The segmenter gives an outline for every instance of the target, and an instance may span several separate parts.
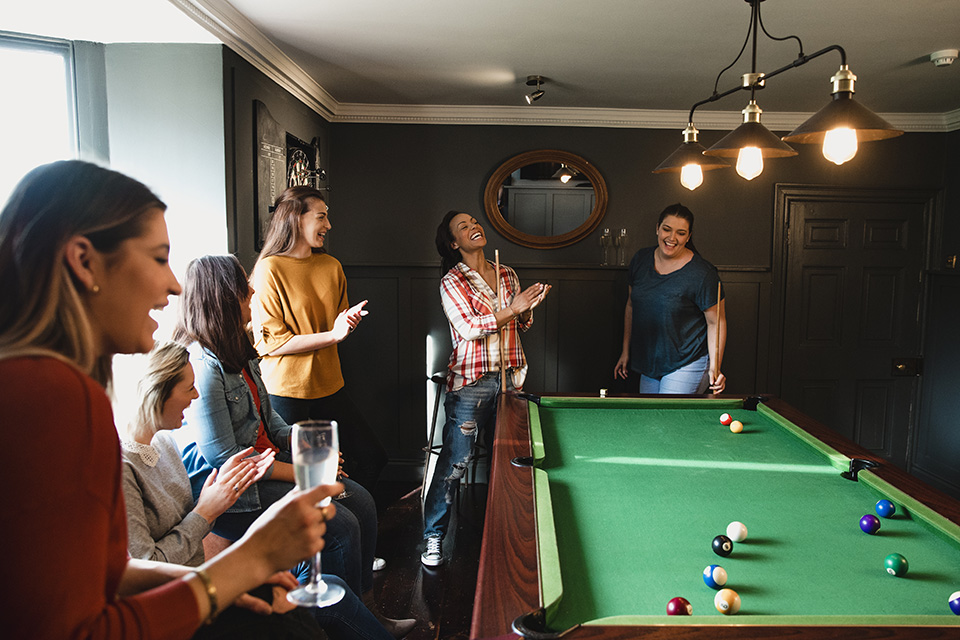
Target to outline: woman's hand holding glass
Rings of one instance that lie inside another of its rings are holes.
[[[335,421],[305,420],[294,424],[291,443],[297,488],[303,490],[313,487],[332,486],[336,481],[339,457],[338,434],[338,426]],[[316,552],[311,565],[310,580],[306,585],[287,594],[288,599],[300,606],[325,607],[339,602],[345,594],[345,589],[338,585],[324,583],[321,574],[321,555]],[[330,498],[326,498],[318,505],[322,510],[330,505]],[[334,484],[343,490],[343,484]]]
[[[294,489],[267,509],[250,527],[245,535],[225,553],[237,551],[250,555],[250,561],[260,573],[263,581],[276,572],[288,569],[320,552],[324,545],[323,537],[326,531],[325,521],[335,516],[336,508],[332,503],[321,508],[320,503],[343,491],[343,485],[335,483],[328,485],[320,485],[308,490]]]

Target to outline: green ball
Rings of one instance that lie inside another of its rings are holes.
[[[888,555],[885,559],[884,564],[887,572],[894,576],[900,577],[906,574],[909,567],[907,559],[903,555],[896,553]]]

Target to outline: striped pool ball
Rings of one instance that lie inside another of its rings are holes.
[[[952,612],[957,615],[960,615],[960,590],[952,594],[949,598],[949,606]]]
[[[703,577],[704,583],[710,588],[718,590],[722,588],[727,583],[727,573],[720,565],[710,565],[703,570]]]
[[[722,589],[715,595],[714,603],[717,610],[724,615],[731,615],[735,614],[740,610],[741,604],[740,596],[734,591],[730,589]]]

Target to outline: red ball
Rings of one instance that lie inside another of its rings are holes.
[[[720,423],[725,426],[729,426],[733,421],[732,415],[725,413],[720,416]]]
[[[667,615],[692,615],[692,606],[688,600],[682,597],[674,597],[667,603]]]

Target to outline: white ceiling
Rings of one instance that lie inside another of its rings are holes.
[[[28,7],[0,7],[0,29],[106,42],[129,41],[209,42],[215,35],[333,121],[509,121],[552,124],[683,126],[692,103],[711,96],[718,72],[734,60],[746,36],[751,7],[743,0],[370,0],[67,0],[36,0]],[[767,0],[760,5],[765,28],[774,36],[799,35],[807,55],[834,43],[845,48],[850,68],[858,76],[857,97],[863,104],[895,121],[909,121],[914,130],[960,129],[960,62],[939,69],[928,61],[931,51],[960,47],[960,0]],[[767,123],[779,113],[811,113],[829,101],[829,78],[839,67],[840,55],[834,51],[770,80],[757,97]],[[760,34],[757,70],[769,71],[792,62],[799,55],[796,41],[773,42]],[[698,109],[697,124],[738,117],[749,96],[743,92]],[[534,74],[546,76],[545,96],[530,107],[523,100],[526,76]],[[719,92],[739,85],[739,75],[749,70],[749,46],[740,62],[720,79]]]

